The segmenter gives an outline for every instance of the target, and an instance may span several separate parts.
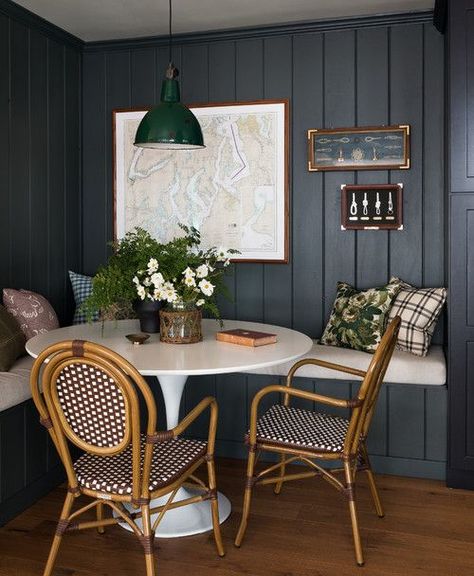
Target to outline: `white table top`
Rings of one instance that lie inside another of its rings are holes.
[[[26,349],[31,356],[36,357],[48,346],[62,340],[80,339],[87,340],[106,346],[123,356],[143,375],[156,376],[163,375],[191,375],[216,374],[247,371],[279,364],[295,360],[309,351],[314,343],[308,336],[287,328],[259,323],[225,320],[223,330],[238,328],[273,333],[277,334],[277,343],[258,347],[250,347],[216,341],[215,333],[221,329],[217,320],[205,319],[202,324],[203,334],[203,342],[177,345],[159,342],[159,334],[152,334],[145,344],[139,346],[134,345],[125,338],[126,334],[140,332],[138,320],[124,320],[116,322],[106,322],[102,331],[102,323],[83,324],[62,328],[38,335],[27,342]]]

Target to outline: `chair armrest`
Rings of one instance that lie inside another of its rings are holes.
[[[263,397],[269,394],[278,392],[287,395],[310,400],[332,406],[343,408],[354,408],[361,405],[362,401],[356,398],[354,399],[346,400],[322,395],[281,385],[270,385],[258,391],[252,402],[250,418],[250,444],[255,444],[258,409],[259,404]]]
[[[213,397],[209,396],[200,401],[174,428],[168,431],[170,433],[175,437],[183,433],[208,407],[210,409],[209,431],[208,436],[208,453],[213,454],[214,452],[215,438],[217,426],[218,410],[217,400]]]
[[[350,367],[329,362],[313,358],[307,358],[299,361],[294,364],[290,370],[287,377],[287,385],[290,386],[295,373],[298,369],[305,365],[311,364],[320,366],[327,369],[346,373],[358,376],[362,378],[366,377],[366,372],[361,370]]]

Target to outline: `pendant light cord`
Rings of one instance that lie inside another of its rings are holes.
[[[173,62],[172,61],[172,0],[169,0],[169,63]]]

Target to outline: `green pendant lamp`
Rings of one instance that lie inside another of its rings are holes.
[[[185,150],[204,148],[202,130],[196,117],[189,109],[180,102],[180,93],[179,84],[176,79],[179,73],[173,65],[171,60],[172,48],[172,0],[169,0],[169,64],[162,85],[160,103],[146,114],[140,123],[136,133],[134,145],[143,148]]]

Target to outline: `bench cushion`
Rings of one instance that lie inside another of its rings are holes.
[[[31,397],[30,386],[29,382],[30,370],[35,360],[29,356],[24,356],[16,361],[12,368],[7,372],[0,372],[0,412],[23,402]]]
[[[415,356],[407,352],[395,350],[384,381],[391,383],[431,385],[444,385],[446,381],[446,362],[442,346],[433,345],[425,357]],[[374,355],[350,349],[322,345],[314,343],[312,349],[303,358],[314,358],[363,370],[367,369]],[[306,365],[296,372],[296,376],[317,379],[362,380],[358,377],[312,365]],[[255,374],[263,374],[279,376],[286,376],[294,362],[282,364],[252,371]]]

